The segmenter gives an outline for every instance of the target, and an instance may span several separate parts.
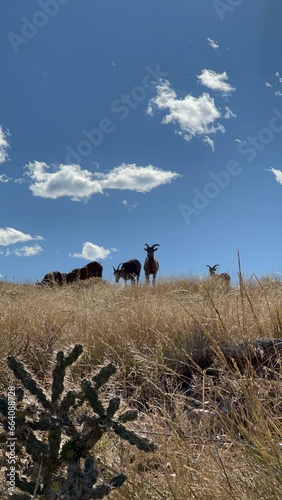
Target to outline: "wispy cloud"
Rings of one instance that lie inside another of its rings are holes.
[[[124,199],[123,199],[121,203],[122,203],[122,205],[126,206],[129,212],[130,211],[133,209],[137,208],[140,204],[139,202],[134,202],[131,204],[129,204],[128,200]]]
[[[282,184],[282,171],[277,169],[275,169],[272,167],[268,169],[267,170],[273,173],[277,182],[280,184]]]
[[[90,242],[84,242],[83,245],[81,253],[68,254],[72,257],[79,258],[81,258],[92,261],[92,260],[103,259],[107,258],[111,254],[111,250],[116,252],[116,249],[106,249],[102,246],[99,246]]]
[[[8,177],[4,174],[1,174],[0,177],[0,182],[5,183],[7,183],[12,179]]]
[[[20,248],[11,249],[7,249],[5,255],[5,256],[14,255],[21,257],[29,257],[37,255],[44,250],[43,249],[40,245],[39,245],[37,244],[33,246],[24,246]]]
[[[161,80],[156,87],[157,96],[150,100],[147,113],[152,116],[155,110],[169,110],[162,120],[162,124],[176,124],[179,128],[175,131],[189,142],[195,136],[203,136],[206,142],[211,146],[211,141],[207,141],[206,137],[219,131],[225,133],[225,127],[216,121],[222,117],[220,110],[216,107],[214,99],[207,93],[203,93],[200,97],[195,97],[190,94],[181,99],[177,97],[168,80]]]
[[[98,193],[103,194],[105,190],[115,189],[116,190],[128,190],[145,193],[161,185],[169,183],[181,175],[175,172],[162,170],[151,165],[145,167],[134,164],[123,164],[106,173],[96,172],[93,173],[88,170],[82,168],[78,165],[66,165],[62,164],[52,169],[46,163],[36,161],[26,166],[27,170],[26,175],[33,181],[30,188],[34,196],[54,199],[65,196],[71,197],[73,201],[87,200],[93,195]]]
[[[217,73],[213,70],[203,69],[201,74],[197,76],[203,86],[205,86],[213,90],[217,90],[223,92],[227,94],[236,90],[234,86],[233,88],[226,80],[230,79],[229,78],[226,72],[221,73]]]
[[[207,38],[207,40],[209,44],[213,49],[217,50],[219,47],[218,41],[217,43],[215,40],[214,40],[210,38]]]
[[[9,133],[8,132],[4,132],[2,127],[0,125],[0,164],[5,162],[8,158],[8,155],[7,150],[9,146],[9,143],[7,137]]]
[[[205,136],[203,140],[206,143],[210,146],[213,152],[215,151],[215,147],[214,142],[210,137],[206,136]]]
[[[30,234],[24,233],[20,231],[10,227],[6,227],[4,230],[4,228],[0,228],[0,246],[8,246],[13,245],[20,242],[24,242],[34,240],[44,240],[44,238],[40,236],[31,236]]]
[[[277,71],[274,75],[273,74],[269,80],[265,82],[265,86],[268,88],[273,89],[273,92],[276,97],[281,97],[282,95],[282,78],[279,72]]]
[[[230,108],[226,106],[225,108],[225,112],[224,117],[225,119],[236,118],[237,116]]]

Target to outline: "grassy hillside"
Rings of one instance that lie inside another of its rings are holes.
[[[121,397],[124,407],[137,408],[140,413],[132,428],[142,435],[151,438],[158,447],[157,452],[145,454],[114,438],[103,440],[95,452],[104,467],[125,472],[128,479],[121,489],[114,492],[111,497],[119,500],[136,499],[282,499],[282,375],[280,354],[273,352],[270,361],[258,351],[253,353],[256,362],[227,359],[226,352],[243,342],[248,344],[257,339],[282,338],[282,283],[269,277],[259,281],[254,278],[245,282],[240,275],[240,287],[227,290],[221,283],[207,279],[200,281],[186,277],[161,281],[154,287],[123,287],[91,279],[87,281],[57,288],[0,283],[0,331],[1,353],[0,377],[2,393],[14,380],[5,361],[8,354],[17,355],[47,388],[55,352],[59,349],[67,350],[71,344],[80,343],[85,347],[83,357],[72,367],[68,380],[69,387],[76,385],[81,378],[94,373],[100,365],[111,362],[117,365],[118,371],[111,383],[110,392]]]

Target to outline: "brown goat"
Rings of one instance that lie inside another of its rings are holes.
[[[216,271],[219,266],[219,264],[217,264],[213,266],[206,265],[208,266],[205,266],[209,268],[210,277],[218,279],[225,283],[228,287],[229,289],[231,279],[229,274],[227,273],[216,274]]]
[[[144,263],[144,269],[146,282],[148,285],[150,281],[149,278],[150,274],[153,275],[152,284],[154,285],[156,281],[156,276],[159,269],[159,262],[155,259],[154,254],[154,252],[158,250],[158,248],[154,248],[160,246],[159,244],[155,244],[152,246],[148,246],[148,244],[145,244],[146,248],[143,249],[147,252],[147,256],[146,259]]]

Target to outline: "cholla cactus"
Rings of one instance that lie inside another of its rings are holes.
[[[33,397],[34,402],[30,404],[24,399],[22,388],[17,392],[19,405],[16,421],[16,434],[18,446],[22,447],[27,455],[26,464],[20,475],[16,473],[16,487],[24,493],[13,496],[19,499],[43,498],[50,499],[81,499],[85,500],[105,497],[114,489],[120,487],[126,479],[125,474],[120,474],[105,482],[100,481],[97,465],[91,453],[92,448],[107,431],[112,430],[121,438],[145,452],[153,451],[155,447],[153,443],[126,429],[123,424],[137,418],[137,411],[127,411],[115,419],[114,417],[120,406],[120,399],[114,396],[105,409],[99,395],[100,388],[105,385],[116,370],[115,366],[110,364],[102,368],[90,381],[83,378],[79,391],[68,391],[64,396],[64,381],[66,369],[76,361],[83,350],[81,345],[76,345],[66,358],[61,350],[58,354],[54,369],[50,396],[44,392],[40,385],[21,363],[13,356],[8,356],[8,365],[16,378],[20,380],[23,386]],[[7,399],[0,396],[0,412],[4,416],[3,423],[4,429],[7,433]],[[86,401],[92,410],[92,414],[72,417],[74,413]]]

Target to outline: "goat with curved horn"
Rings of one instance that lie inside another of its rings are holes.
[[[124,279],[126,285],[129,279],[131,280],[131,284],[135,284],[135,278],[137,278],[137,283],[138,285],[141,269],[141,263],[136,259],[132,259],[124,263],[119,264],[118,268],[116,270],[113,265],[113,272],[115,279],[115,281],[117,284],[120,278]]]
[[[154,286],[156,279],[156,277],[157,273],[159,269],[159,264],[157,260],[156,260],[154,256],[154,252],[158,250],[159,244],[155,244],[151,246],[149,246],[146,242],[144,250],[148,253],[146,259],[144,263],[144,267],[146,283],[149,284],[149,277],[151,273],[153,275],[153,279],[152,282]]]
[[[216,264],[213,266],[206,265],[208,266],[205,266],[209,268],[209,273],[212,278],[218,279],[225,283],[228,287],[229,289],[231,279],[229,274],[227,273],[216,274],[216,269],[221,266],[218,264]]]

